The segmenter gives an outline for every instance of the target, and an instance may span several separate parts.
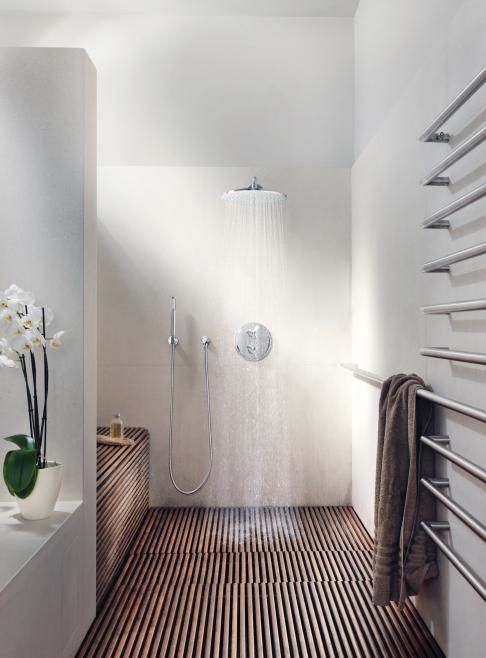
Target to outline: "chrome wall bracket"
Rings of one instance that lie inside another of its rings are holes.
[[[436,176],[426,183],[424,183],[424,185],[433,186],[448,186],[450,183],[450,177],[446,176]]]
[[[446,143],[450,142],[451,135],[449,133],[441,131],[442,132],[436,132],[434,133],[424,140],[425,142],[442,143]]]

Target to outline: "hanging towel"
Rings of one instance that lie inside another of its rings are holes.
[[[407,596],[417,594],[424,581],[437,575],[435,546],[420,527],[420,521],[430,521],[436,519],[435,498],[419,484],[420,476],[433,476],[434,460],[432,450],[423,450],[419,439],[422,434],[432,433],[433,417],[433,405],[428,401],[415,395],[418,390],[425,387],[422,379],[416,375],[397,374],[391,377],[383,384],[380,397],[375,492],[375,539],[373,559],[373,602],[377,605],[385,605],[392,601],[398,602],[401,607]]]

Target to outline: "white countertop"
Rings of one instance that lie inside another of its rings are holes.
[[[56,533],[82,503],[82,501],[57,502],[54,514],[49,518],[37,521],[31,521],[25,520],[21,517],[15,502],[0,502],[0,591],[2,591],[15,576],[29,561]]]

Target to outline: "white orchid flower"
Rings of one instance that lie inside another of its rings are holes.
[[[5,354],[0,354],[0,368],[4,367],[11,368],[16,368],[17,366],[16,362]]]
[[[46,340],[43,335],[39,329],[34,329],[32,330],[27,330],[26,334],[34,347],[40,347],[46,345]]]
[[[51,308],[47,306],[43,306],[44,311],[44,315],[45,325],[48,326],[51,324],[54,319],[54,314]],[[42,321],[42,308],[40,308],[41,314],[41,323]]]
[[[5,337],[1,337],[3,338],[0,338],[0,354],[8,354],[12,352],[7,339]]]
[[[16,333],[12,339],[11,344],[12,349],[19,354],[24,354],[28,353],[33,349],[34,345],[29,334],[31,332],[27,332],[23,333]]]
[[[4,328],[12,324],[17,319],[17,315],[15,311],[9,308],[4,306],[0,312],[0,323]]]
[[[61,346],[62,344],[62,340],[61,342],[62,337],[65,333],[65,331],[57,331],[49,341],[49,343],[50,347],[57,348]]]
[[[7,299],[7,303],[12,303],[24,307],[27,305],[33,305],[35,301],[35,298],[32,292],[25,291],[15,284],[13,284],[5,290],[3,294]]]
[[[20,319],[16,314],[11,321],[6,326],[7,331],[5,332],[5,336],[7,340],[12,338],[16,336],[20,336],[25,334],[28,329],[23,325],[21,318]]]
[[[0,367],[14,368],[18,366],[14,360],[16,354],[10,347],[7,340],[4,338],[0,338]]]

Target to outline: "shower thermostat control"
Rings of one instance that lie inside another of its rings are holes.
[[[236,336],[236,343],[235,347],[238,354],[248,361],[260,361],[266,357],[270,352],[272,348],[272,336],[269,330],[263,324],[255,323],[248,323],[241,327]]]

